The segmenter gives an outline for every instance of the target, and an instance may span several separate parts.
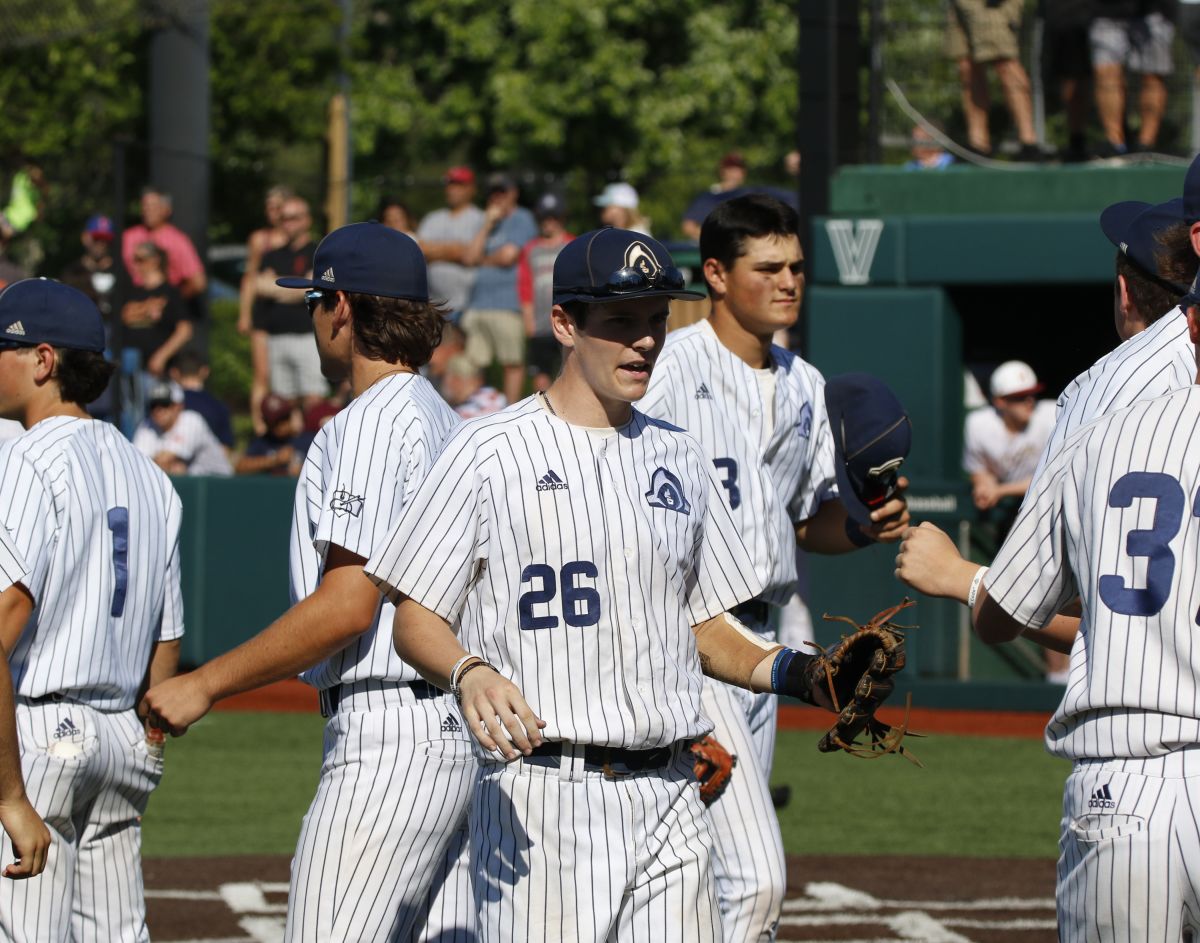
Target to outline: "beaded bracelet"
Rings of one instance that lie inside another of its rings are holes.
[[[458,703],[462,703],[462,692],[461,687],[462,679],[472,670],[479,667],[486,667],[498,673],[496,667],[481,659],[469,664],[461,670],[458,679],[458,683],[452,691]]]

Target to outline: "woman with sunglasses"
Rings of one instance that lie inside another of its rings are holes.
[[[120,311],[121,327],[120,337],[122,349],[134,348],[140,352],[142,369],[154,379],[162,378],[169,359],[189,342],[194,334],[191,309],[183,300],[177,288],[168,282],[168,254],[153,242],[145,241],[135,247],[132,259],[136,280],[127,287]]]

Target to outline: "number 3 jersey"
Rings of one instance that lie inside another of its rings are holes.
[[[636,412],[621,429],[590,430],[553,417],[534,396],[502,411],[456,428],[388,540],[366,565],[366,572],[391,595],[405,594],[454,625],[464,647],[492,663],[520,688],[533,711],[547,721],[546,738],[640,749],[663,746],[712,729],[700,711],[701,670],[692,627],[758,595],[762,585],[723,500],[714,468],[693,438],[674,427]]]
[[[1078,430],[1051,460],[1026,497],[1017,520],[985,579],[989,596],[1019,623],[1040,628],[1076,593],[1082,598],[1082,622],[1073,648],[1067,691],[1045,733],[1049,752],[1071,759],[1157,756],[1200,739],[1200,481],[1200,387],[1194,386],[1111,413]]]
[[[708,451],[723,487],[721,492],[764,580],[763,600],[781,606],[789,601],[797,585],[795,524],[814,516],[823,501],[837,497],[833,443],[824,402],[824,381],[817,369],[780,346],[771,346],[771,370],[754,370],[721,343],[707,320],[671,333],[655,367],[649,391],[637,405],[641,411],[685,429]],[[774,385],[773,397],[764,394],[763,379]]]
[[[134,705],[148,667],[153,643],[183,636],[179,548],[181,503],[167,476],[107,422],[55,416],[38,423],[22,435],[0,445],[0,481],[3,485],[0,518],[31,573],[23,582],[34,599],[34,610],[9,658],[16,692],[29,699],[60,692],[102,711],[127,710]]]

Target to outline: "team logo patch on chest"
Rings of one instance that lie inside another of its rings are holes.
[[[813,411],[811,403],[805,403],[801,410],[796,425],[796,429],[799,436],[806,439],[810,437],[813,418]]]
[[[337,517],[348,515],[358,517],[361,513],[364,502],[364,497],[353,495],[342,487],[332,495],[330,508]]]
[[[684,493],[682,484],[677,476],[663,467],[659,467],[653,474],[650,489],[645,495],[650,506],[662,508],[686,514],[690,513],[690,505]]]

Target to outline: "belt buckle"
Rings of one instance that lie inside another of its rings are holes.
[[[611,757],[611,747],[604,747],[604,759],[602,765],[602,774],[606,780],[615,781],[630,777],[634,774],[631,770],[627,769],[623,771],[615,769],[612,764]]]

